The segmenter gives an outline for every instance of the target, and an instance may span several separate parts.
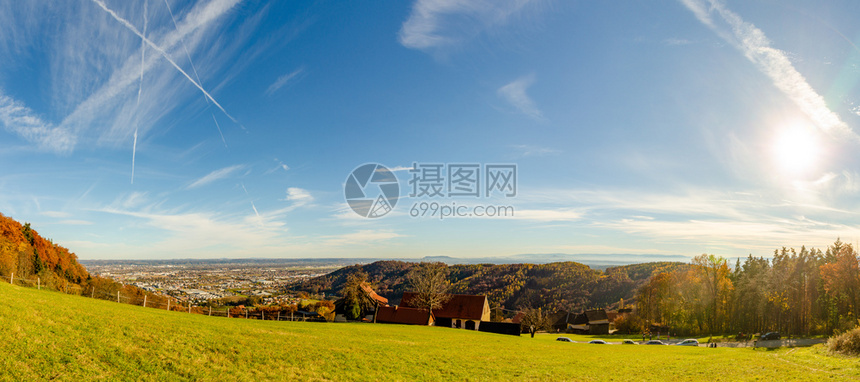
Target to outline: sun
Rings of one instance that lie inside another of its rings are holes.
[[[816,168],[819,161],[820,153],[820,143],[816,132],[810,127],[799,124],[791,124],[777,131],[773,143],[772,150],[773,160],[782,173],[787,175],[800,176],[805,174]]]

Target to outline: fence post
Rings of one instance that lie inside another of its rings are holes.
[[[91,292],[91,298],[94,298],[94,287],[93,285]]]
[[[145,295],[144,298],[143,307],[146,307],[147,297],[147,295]]]
[[[249,311],[250,310],[246,309],[246,320],[248,317]]]
[[[229,313],[230,308],[228,306],[226,309],[227,318],[230,318],[230,311]]]
[[[40,277],[37,277],[37,287],[40,291],[41,288],[40,287]]]
[[[14,276],[14,272],[12,272],[10,276],[10,284],[13,284]]]
[[[190,315],[191,311],[191,303],[189,300],[188,312]]]
[[[209,310],[209,316],[211,317],[212,312],[212,308],[210,305]]]
[[[261,311],[261,320],[265,320],[265,314],[264,316],[265,311]]]
[[[170,299],[168,298],[167,307],[168,312],[170,309]]]
[[[279,309],[277,317],[277,321],[280,321],[280,311]]]
[[[120,301],[120,291],[118,291],[117,294],[117,303],[121,302]]]

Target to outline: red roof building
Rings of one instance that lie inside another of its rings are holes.
[[[455,294],[441,307],[437,309],[433,309],[433,315],[437,326],[449,326],[453,328],[461,328],[473,330],[478,330],[481,321],[490,321],[490,309],[486,296],[480,295],[459,295]],[[418,308],[410,303],[414,299],[416,294],[411,292],[405,292],[401,300],[401,307],[414,308]]]
[[[422,309],[406,307],[390,306],[380,306],[376,313],[376,322],[381,323],[407,324],[410,325],[434,325],[435,321],[435,317],[426,310]]]

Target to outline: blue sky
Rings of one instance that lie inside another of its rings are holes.
[[[725,1],[692,0],[653,2],[419,0],[414,2],[118,1],[0,1],[0,212],[33,226],[83,259],[265,257],[476,257],[539,253],[594,254],[610,261],[629,255],[768,255],[779,246],[826,246],[838,238],[853,243],[860,240],[860,155],[860,47],[857,2]],[[410,167],[431,164],[516,164],[517,196],[411,198]],[[395,172],[401,195],[391,213],[377,219],[354,214],[344,199],[344,185],[352,170],[365,163],[380,163]],[[463,206],[512,206],[513,217],[410,217],[410,208],[421,202]]]

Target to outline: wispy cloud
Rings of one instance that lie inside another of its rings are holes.
[[[497,94],[521,112],[535,119],[543,119],[542,113],[537,107],[532,99],[528,96],[526,92],[530,86],[534,83],[535,79],[534,73],[519,78],[503,86],[497,90]]]
[[[196,180],[186,187],[186,189],[192,189],[207,185],[211,183],[219,180],[228,177],[235,172],[244,168],[244,165],[236,165],[232,166],[213,171],[205,176]]]
[[[765,190],[733,192],[688,188],[674,193],[647,192],[640,190],[553,190],[529,193],[531,197],[518,199],[526,205],[540,204],[542,209],[535,209],[534,219],[551,221],[554,212],[584,226],[619,232],[621,236],[631,235],[664,246],[678,245],[715,248],[741,255],[748,251],[764,254],[776,247],[807,245],[824,246],[839,237],[850,242],[860,237],[860,227],[854,223],[857,213],[850,202],[842,209],[832,208],[822,201],[804,196],[792,198]],[[853,179],[849,174],[835,175],[831,174],[806,186],[818,187],[814,193],[827,193],[820,189],[826,187],[837,193],[845,193],[845,188],[854,186]]]
[[[294,79],[298,79],[304,72],[304,67],[301,67],[291,72],[286,74],[285,74],[276,79],[275,82],[270,85],[266,91],[266,95],[271,95],[275,92],[283,87],[289,82]]]
[[[786,53],[773,47],[770,41],[763,32],[754,25],[745,21],[738,15],[730,10],[720,0],[680,0],[695,15],[697,19],[716,33],[723,39],[737,48],[764,74],[768,76],[776,87],[797,105],[819,129],[834,135],[860,140],[860,136],[854,133],[847,124],[842,121],[839,116],[828,108],[822,96],[817,93],[794,67]]]
[[[205,57],[208,73],[220,73],[240,55],[251,35],[246,32],[233,34],[230,45],[215,43],[220,36],[221,26],[230,21],[229,13],[241,0],[212,0],[183,5],[175,20],[167,18],[166,1],[160,5],[154,2],[112,2],[110,8],[99,0],[91,6],[62,2],[29,3],[13,2],[3,4],[0,19],[6,27],[0,30],[0,56],[9,58],[9,63],[21,65],[19,58],[32,49],[38,40],[40,49],[46,49],[46,71],[38,74],[51,86],[46,107],[40,110],[21,101],[19,96],[0,90],[0,100],[3,114],[0,126],[47,150],[63,153],[71,152],[79,145],[119,146],[132,143],[133,133],[137,131],[139,139],[158,124],[158,120],[203,92],[203,85],[190,57]],[[250,19],[257,21],[262,10],[250,10],[257,13],[240,21],[237,28],[247,28]],[[188,74],[182,66],[191,64]],[[44,30],[57,30],[45,36]],[[179,86],[180,80],[192,86]]]
[[[63,220],[58,222],[59,224],[70,225],[93,225],[94,223],[90,221],[82,220]]]
[[[287,188],[286,200],[293,202],[297,206],[301,206],[309,204],[313,202],[314,198],[309,191],[301,188],[293,187]]]
[[[189,81],[193,85],[199,89],[207,98],[227,116],[236,123],[236,119],[225,110],[209,93],[171,58],[166,51],[151,41],[143,34],[135,28],[133,24],[121,17],[117,13],[110,9],[100,0],[91,0],[98,5],[115,19],[128,29],[139,37],[149,46],[157,52]]]
[[[265,171],[264,175],[267,175],[281,170],[285,171],[289,171],[290,167],[276,158],[273,160],[278,163],[276,167],[273,167],[266,171]]]
[[[5,95],[0,88],[0,121],[5,129],[20,136],[26,140],[35,143],[41,148],[60,153],[67,153],[72,151],[76,143],[76,137],[67,129],[58,127],[44,121],[30,109],[23,104]]]
[[[71,216],[69,213],[60,211],[43,211],[39,213],[42,215],[47,216],[55,218],[67,218]]]
[[[516,210],[513,215],[512,218],[516,219],[546,222],[571,221],[581,220],[583,217],[583,213],[575,209],[563,208],[557,209],[528,209]],[[501,217],[493,217],[496,218],[501,219]]]
[[[529,0],[490,0],[470,1],[446,0],[418,0],[414,3],[408,18],[403,24],[398,34],[399,43],[408,48],[423,50],[429,50],[456,45],[473,37],[489,29],[508,24],[513,16],[521,12],[528,6],[540,2]]]
[[[558,154],[562,151],[560,150],[532,145],[512,145],[511,147],[518,152],[518,155],[522,157],[530,157],[537,156],[535,157],[554,155]]]
[[[324,244],[337,246],[346,245],[353,245],[368,244],[400,238],[405,236],[389,230],[361,230],[351,233],[326,237]]]
[[[676,38],[669,38],[662,41],[667,45],[672,46],[674,46],[687,45],[692,43],[692,41],[686,39]]]

